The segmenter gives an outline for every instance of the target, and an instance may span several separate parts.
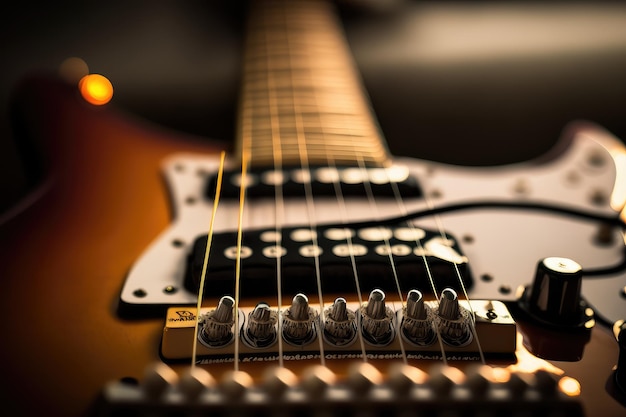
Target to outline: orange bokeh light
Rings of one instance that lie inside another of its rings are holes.
[[[86,101],[94,105],[103,105],[107,103],[112,99],[113,93],[113,88],[111,82],[105,77],[99,74],[90,74],[83,77],[79,82],[79,89],[82,96]]]
[[[576,396],[580,395],[581,391],[581,386],[579,382],[575,379],[570,377],[564,377],[559,380],[558,385],[562,392],[569,396]]]

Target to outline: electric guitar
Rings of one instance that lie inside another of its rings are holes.
[[[153,126],[109,106],[96,107],[79,98],[77,86],[47,75],[28,78],[19,88],[14,107],[16,132],[41,156],[46,177],[37,189],[0,218],[3,338],[2,406],[8,415],[495,415],[624,415],[624,355],[626,303],[624,224],[626,148],[606,131],[587,122],[570,125],[555,152],[538,161],[503,167],[468,168],[390,156],[371,112],[331,4],[321,1],[252,1],[248,28],[236,149],[221,154],[221,145]]]

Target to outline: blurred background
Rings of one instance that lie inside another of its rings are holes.
[[[543,154],[554,144],[568,121],[583,119],[596,122],[619,137],[626,138],[626,3],[614,1],[465,1],[347,0],[338,2],[346,34],[382,130],[393,154],[465,165],[495,165],[527,160]],[[0,212],[30,189],[8,116],[12,89],[25,74],[43,71],[54,72],[67,57],[80,57],[88,63],[91,72],[107,75],[115,89],[112,105],[164,126],[208,138],[231,142],[234,136],[245,1],[179,1],[155,0],[147,1],[67,2],[14,2],[2,13],[0,29],[2,65],[0,84]]]

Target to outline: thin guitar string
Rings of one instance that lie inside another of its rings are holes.
[[[354,280],[359,305],[359,309],[364,303],[360,282],[360,280],[352,237],[352,231],[348,227],[344,227],[344,232]],[[348,224],[347,218],[348,218],[346,205],[340,181],[339,175],[332,176],[332,183],[339,208],[341,223]],[[332,172],[339,173],[335,159],[332,154],[328,149],[326,141],[323,141],[323,146],[327,164],[331,169]],[[362,319],[358,329],[358,337],[363,361],[368,362],[367,354],[362,327]],[[347,46],[339,34],[338,39],[341,44],[343,51],[347,51]],[[324,130],[325,124],[321,122],[321,113],[318,113],[322,135],[324,135]],[[319,102],[317,94],[314,94],[314,98],[319,108]],[[334,27],[338,28],[340,24],[336,21]],[[349,53],[344,53],[344,57],[349,57]],[[348,142],[354,147],[354,141]],[[336,19],[334,15],[329,16]]]
[[[281,142],[280,123],[274,90],[274,82],[270,65],[271,60],[269,50],[269,34],[265,32],[266,69],[267,79],[268,103],[269,110],[272,141],[274,172],[277,176],[274,181],[275,219],[275,233],[276,237],[275,242],[276,268],[277,300],[277,307],[279,315],[277,324],[278,328],[278,359],[280,367],[284,367],[282,328],[282,321],[280,316],[282,313],[282,236],[283,234],[281,222],[284,217],[285,210],[284,208],[283,181],[279,176],[283,174],[283,160]]]
[[[356,288],[360,306],[364,305],[362,293],[360,286],[360,281],[350,229],[344,228]],[[345,201],[341,187],[339,175],[334,178],[333,186],[339,203],[342,221],[345,225],[347,216]],[[397,274],[397,270],[388,239],[385,239],[386,246],[390,256],[389,259],[401,303],[403,304],[403,299]],[[364,163],[362,155],[355,148],[355,143],[353,139],[347,143],[352,147],[352,153],[354,158],[358,163],[360,171],[364,173]],[[378,210],[374,200],[369,180],[365,180],[364,185],[370,205],[377,214]],[[324,146],[328,163],[333,172],[338,172],[335,160],[329,152],[324,141]],[[367,363],[367,357],[363,334],[360,329],[358,333],[363,359]],[[402,356],[404,363],[408,362],[406,351],[402,338],[398,337]],[[337,37],[341,43],[344,51],[348,50],[348,46],[342,36]],[[348,132],[353,132],[352,124],[347,123]],[[362,92],[364,91],[358,86],[352,86]],[[352,68],[348,67],[345,71],[353,72]],[[346,52],[345,57],[349,59],[350,55]],[[363,175],[364,179],[368,179],[368,175]],[[338,21],[334,27],[339,27]],[[356,75],[357,74],[353,74],[353,79]],[[359,328],[362,328],[362,322]]]
[[[419,250],[430,285],[434,296],[438,304],[441,301],[437,291],[431,269],[428,262],[426,252],[420,238],[416,237],[415,242]],[[392,179],[388,171],[385,168],[387,179],[391,185],[398,208],[404,216],[407,214],[407,210],[404,201],[397,185]],[[447,357],[445,348],[439,327],[434,325],[435,330],[442,357],[442,361],[444,365],[447,365]],[[417,236],[417,229],[413,222],[407,220],[406,223],[409,228],[412,232],[414,236]]]
[[[245,108],[246,97],[249,93],[244,87],[243,92],[239,105],[242,117],[240,126],[241,147],[240,152],[241,164],[239,201],[238,218],[235,267],[235,291],[234,322],[235,334],[233,360],[233,365],[234,371],[239,371],[239,345],[240,341],[239,322],[239,309],[240,293],[239,289],[241,272],[243,227],[245,211],[245,193],[248,181],[247,177],[249,162],[252,156],[252,147],[251,142],[252,132],[250,111]],[[244,83],[246,82],[247,75],[244,75]],[[249,51],[249,45],[246,45],[246,51]],[[248,21],[248,30],[250,30],[250,24]],[[246,74],[246,69],[244,66],[244,74]],[[246,43],[250,42],[248,37]]]
[[[306,133],[304,129],[301,110],[297,102],[294,84],[293,73],[291,77],[294,120],[296,130],[300,167],[302,171],[308,173],[308,178],[303,178],[307,211],[307,216],[309,220],[309,227],[313,249],[316,282],[320,309],[319,312],[319,326],[317,326],[318,340],[320,355],[320,365],[325,366],[326,362],[322,327],[324,322],[325,308],[321,280],[320,255],[317,233],[315,210],[311,180],[311,175],[308,151],[306,144]],[[290,52],[293,45],[293,40],[288,30],[286,33],[287,48]],[[293,68],[293,53],[288,53],[290,65]]]
[[[348,238],[348,243],[350,254],[351,260],[353,264],[353,269],[355,274],[357,289],[359,296],[360,303],[362,304],[362,296],[360,290],[360,286],[354,258],[353,244],[352,243],[351,238]],[[340,202],[344,201],[342,193],[340,187],[337,187],[338,183],[335,183],[336,193]],[[345,219],[345,203],[340,203],[343,207],[344,217]],[[398,282],[397,285],[401,299],[402,300],[400,288]],[[318,286],[319,293],[321,299],[321,288],[322,287]],[[386,244],[389,249],[389,243],[387,240]],[[456,267],[460,280],[460,273]],[[329,165],[334,165],[334,159],[332,159],[333,163]],[[429,277],[432,281],[432,277],[429,273]],[[393,257],[391,260],[392,264],[393,269]],[[323,302],[319,304],[323,307]],[[465,290],[466,297],[467,299],[467,294]],[[396,282],[397,280],[397,273],[396,275]],[[461,281],[461,285],[463,285],[462,280]],[[424,259],[427,263],[425,256]],[[442,228],[440,225],[440,231]],[[280,194],[282,197],[282,192]],[[339,193],[336,191],[339,190]],[[432,285],[434,286],[434,282]],[[275,137],[275,135],[272,136]],[[314,235],[314,233],[311,234]],[[444,237],[445,240],[445,234]],[[281,166],[282,168],[282,163]],[[347,233],[347,228],[346,231]],[[365,358],[365,353],[364,356]]]
[[[239,201],[237,237],[237,243],[235,273],[235,294],[234,317],[235,338],[234,343],[234,370],[239,371],[239,346],[240,342],[239,321],[240,286],[241,270],[241,256],[243,232],[243,222],[245,198],[247,185],[247,180],[246,178],[248,162],[248,154],[244,151],[242,155],[241,178]]]
[[[364,304],[363,299],[358,271],[356,265],[355,253],[353,243],[351,231],[349,228],[345,227],[343,229],[346,239],[352,272],[354,280],[359,304],[359,308]],[[346,224],[347,213],[343,194],[339,180],[336,177],[333,182],[334,191],[337,199],[340,211],[340,215],[342,223]],[[358,335],[362,356],[364,362],[368,362],[363,333],[359,329]],[[337,171],[337,168],[334,159],[330,153],[327,153],[328,164],[333,171]]]
[[[371,188],[371,183],[370,183],[362,156],[356,151],[354,141],[351,141],[354,155],[358,157],[359,167],[364,179],[364,184],[370,205],[376,208],[376,214],[378,212]],[[385,245],[389,254],[390,264],[394,277],[399,298],[403,308],[405,304],[400,286],[395,263],[391,249],[389,239],[385,239]],[[431,270],[424,250],[420,239],[416,239],[416,243],[421,250],[422,257],[431,287],[434,295],[439,303],[439,297],[437,294]],[[391,179],[387,167],[382,167],[385,173],[388,181],[394,188],[394,194],[402,211],[406,212],[402,199],[396,184]],[[447,363],[447,356],[445,352],[445,348],[441,334],[437,326],[434,326],[436,332],[437,338],[442,355],[442,360],[445,366]],[[406,350],[400,334],[399,341],[402,352],[403,360],[407,362]],[[410,224],[411,229],[415,232],[414,225]],[[344,40],[344,48],[349,48]],[[402,332],[401,327],[397,331]]]
[[[207,243],[204,255],[203,264],[197,299],[196,310],[196,324],[194,328],[194,335],[192,341],[192,351],[191,366],[192,368],[196,366],[197,353],[197,345],[200,322],[200,311],[204,293],[204,289],[209,258],[212,242],[214,228],[214,224],[218,207],[221,194],[225,157],[225,152],[221,151],[220,160],[217,177],[215,193],[213,206],[210,218],[209,227],[207,237]]]
[[[359,307],[363,305],[363,298],[360,286],[360,281],[359,274],[357,269],[351,232],[350,228],[344,227],[343,230],[348,249],[348,253],[352,270]],[[339,208],[341,223],[347,224],[347,212],[345,202],[338,175],[331,178],[334,192]],[[328,167],[334,172],[338,172],[335,160],[331,152],[329,152],[326,141],[322,142],[322,144]],[[360,326],[358,326],[358,338],[363,361],[368,362],[367,355],[364,339]],[[323,136],[324,135],[325,125],[322,120],[321,116],[321,112],[317,112],[320,120],[320,128]],[[314,92],[314,98],[315,104],[319,109],[319,101],[317,92]]]
[[[380,220],[380,214],[376,200],[374,196],[368,173],[368,170],[362,156],[358,152],[354,151],[355,156],[357,159],[360,171],[363,178],[363,183],[370,208],[374,211],[374,217],[378,220]],[[396,264],[389,239],[384,232],[385,228],[381,226],[377,228],[381,233],[387,253],[397,292],[402,307],[406,306],[405,305],[399,280]],[[398,327],[398,340],[400,347],[403,362],[408,364],[408,360],[403,338],[401,337],[400,333],[402,329]]]
[[[484,365],[486,361],[475,325],[475,313],[471,304],[469,296],[464,283],[457,263],[453,261],[455,272],[464,295],[472,318],[469,321],[470,326],[474,339],[476,342],[481,361]],[[438,230],[444,242],[444,244],[450,241],[443,226],[443,222],[438,214],[434,213],[433,217],[437,225]],[[432,201],[426,193],[424,193],[424,199],[429,209],[430,210],[434,210],[434,205]]]
[[[464,285],[460,271],[456,262],[453,262],[455,272],[460,284],[467,302],[471,315],[473,319],[469,321],[471,330],[477,345],[482,364],[486,363],[484,355],[477,332],[475,328],[474,320],[475,314],[471,305],[469,297]],[[416,243],[420,250],[433,293],[439,304],[440,300],[431,271],[428,265],[426,253],[420,239],[416,239]],[[389,174],[386,175],[392,187],[397,204],[403,216],[406,216],[408,212],[405,205],[404,200],[395,182],[391,181]],[[439,232],[445,242],[449,241],[445,232],[440,216],[435,213],[431,216],[435,220]],[[434,326],[436,331],[442,354],[444,365],[447,361],[444,345],[438,326]],[[430,210],[434,210],[434,205],[432,201],[425,192],[423,196],[426,204]],[[412,221],[407,220],[406,224],[415,232],[415,227]]]

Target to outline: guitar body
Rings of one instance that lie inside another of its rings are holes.
[[[112,108],[94,108],[82,102],[73,88],[53,79],[35,78],[25,83],[20,91],[18,109],[26,111],[28,132],[41,140],[40,145],[46,155],[47,177],[40,187],[15,209],[15,213],[2,224],[1,234],[3,290],[2,296],[4,379],[3,408],[13,415],[79,415],[89,412],[105,382],[125,378],[141,380],[145,366],[159,359],[159,342],[163,325],[163,318],[120,319],[116,311],[121,289],[128,271],[147,246],[170,223],[170,210],[160,170],[164,157],[181,150],[209,154],[217,152],[218,146],[175,135],[119,113]],[[557,367],[581,382],[583,400],[587,410],[603,410],[601,415],[620,415],[624,409],[605,390],[618,354],[614,338],[606,328],[596,326],[581,362],[555,362]],[[230,365],[216,364],[209,367],[216,376],[229,369]],[[262,365],[247,364],[246,371],[261,373]],[[306,364],[294,363],[290,367],[301,368]]]
[[[14,106],[16,132],[44,171],[39,186],[0,218],[0,276],[4,282],[1,293],[3,384],[0,397],[5,415],[104,415],[101,394],[110,381],[143,381],[145,368],[164,359],[162,344],[166,306],[191,305],[195,294],[183,282],[182,261],[190,251],[194,239],[208,230],[212,201],[192,184],[212,170],[214,174],[222,145],[172,132],[131,117],[110,106],[95,107],[82,101],[75,87],[49,76],[28,78],[18,89]],[[572,394],[581,403],[585,415],[624,416],[624,398],[613,384],[619,349],[609,326],[597,324],[587,334],[580,360],[544,360],[533,354],[530,339],[536,331],[543,332],[543,341],[556,347],[563,334],[539,327],[517,308],[518,290],[531,284],[539,257],[569,256],[590,270],[609,269],[623,261],[623,233],[617,221],[620,201],[616,181],[623,181],[623,164],[613,159],[625,149],[605,131],[582,124],[566,135],[559,149],[547,159],[513,167],[484,169],[453,167],[397,157],[390,162],[406,168],[419,179],[423,197],[408,205],[409,211],[426,211],[430,206],[441,207],[483,202],[487,205],[440,214],[446,230],[462,242],[462,260],[468,259],[473,276],[466,297],[507,302],[518,325],[515,355],[487,358],[486,364],[506,368],[513,372],[535,372],[543,370],[577,379],[581,386],[580,395]],[[597,321],[616,322],[623,313],[624,270],[607,270],[605,279],[583,281],[582,294],[596,310]],[[250,201],[246,210],[251,231],[271,227],[278,217],[262,203]],[[363,200],[347,200],[350,221],[362,221],[402,215],[402,211],[384,209],[375,216]],[[223,215],[215,233],[237,230],[239,202],[222,201]],[[306,205],[288,200],[284,226],[306,225]],[[318,224],[339,223],[343,220],[332,204],[315,201]],[[494,203],[531,203],[579,211],[583,218],[552,210],[498,208]],[[201,365],[218,380],[234,369],[232,360]],[[241,362],[241,369],[260,382],[268,364],[261,361]],[[286,361],[284,365],[298,376],[320,359],[313,357]],[[326,366],[343,379],[356,359],[326,360]],[[439,364],[437,360],[410,358],[408,363],[426,371]],[[388,360],[379,357],[370,360],[387,378]],[[329,290],[326,301],[342,296],[355,303],[356,295]],[[449,359],[448,364],[463,370],[471,368],[472,361]],[[203,305],[212,308],[222,293],[208,293]],[[248,296],[240,300],[241,307],[253,308],[260,299]],[[614,221],[607,232],[591,214]],[[405,294],[387,293],[389,302],[403,303]],[[180,375],[189,367],[189,361],[170,365]],[[363,154],[376,161],[375,142]],[[434,228],[438,222],[428,218],[424,226]],[[258,80],[253,77],[246,87],[254,89]],[[442,409],[450,405],[445,398],[438,400]],[[285,307],[295,294],[287,293],[284,300]],[[298,118],[291,114],[289,121],[298,127]],[[197,194],[187,194],[190,183]],[[353,398],[355,407],[362,398]]]
[[[8,383],[3,391],[3,409],[9,408],[13,415],[76,415],[86,410],[106,381],[125,376],[140,377],[146,364],[158,359],[158,344],[163,320],[127,321],[117,318],[116,306],[124,276],[145,247],[169,222],[170,210],[159,167],[164,156],[181,149],[199,152],[217,152],[217,146],[190,141],[123,118],[108,109],[94,108],[79,100],[76,89],[51,79],[39,78],[26,82],[20,92],[18,108],[29,116],[24,125],[34,137],[41,139],[40,148],[45,154],[46,179],[34,193],[16,207],[16,213],[3,223],[0,240],[2,251],[1,275],[6,286],[2,296],[2,316],[7,318],[2,352],[7,364],[3,367]]]

